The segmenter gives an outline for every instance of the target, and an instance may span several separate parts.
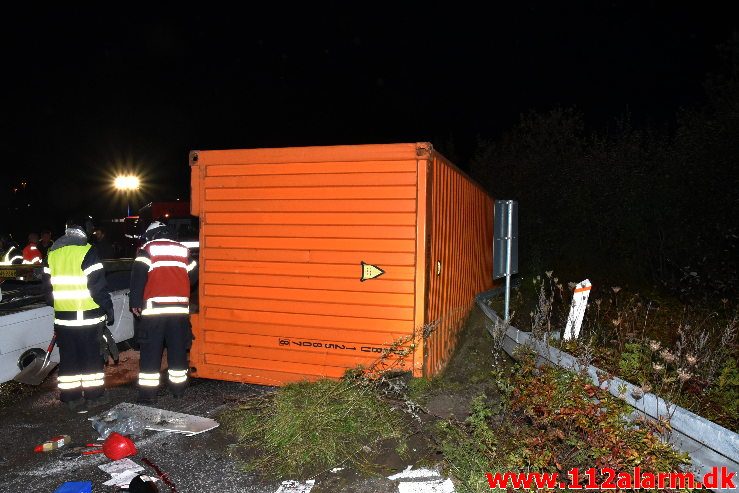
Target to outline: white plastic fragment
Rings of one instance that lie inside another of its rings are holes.
[[[412,469],[413,465],[410,465],[403,471],[387,477],[390,480],[399,480],[401,481],[406,480],[423,478],[432,479],[442,479],[438,471],[432,469],[422,468],[414,470]]]
[[[139,472],[128,471],[120,474],[113,475],[111,479],[103,483],[106,486],[113,486],[121,488],[128,488],[131,482],[135,477],[139,475]]]
[[[454,493],[454,486],[452,480],[447,478],[446,480],[416,481],[408,481],[399,483],[398,488],[398,493]]]
[[[398,493],[454,493],[454,485],[450,478],[443,478],[438,471],[432,469],[424,468],[413,470],[412,466],[409,466],[403,471],[387,477],[390,480],[399,481],[398,488]]]
[[[126,458],[114,461],[104,464],[98,466],[102,471],[112,475],[120,474],[128,471],[132,471],[136,472],[144,470],[144,467],[138,464],[129,458]]]
[[[283,481],[278,489],[275,493],[310,493],[310,492],[315,484],[315,480],[309,480],[302,482],[291,480],[286,480],[288,481]]]
[[[112,478],[103,484],[106,486],[116,486],[122,488],[127,488],[132,480],[142,471],[144,471],[143,467],[128,458],[125,458],[120,460],[114,461],[104,464],[98,466],[101,470],[109,474],[111,474]]]

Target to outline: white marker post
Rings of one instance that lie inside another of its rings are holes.
[[[509,318],[511,275],[518,273],[518,221],[517,202],[510,200],[499,200],[495,202],[494,223],[494,263],[493,278],[497,279],[506,276],[505,287],[504,319],[507,323]]]
[[[576,339],[579,335],[591,288],[591,282],[586,279],[575,286],[571,306],[564,334],[564,340]]]
[[[512,239],[513,233],[513,207],[509,202],[507,213],[506,250],[506,278],[505,291],[504,314],[504,318],[505,322],[509,322],[510,292],[511,270]]]

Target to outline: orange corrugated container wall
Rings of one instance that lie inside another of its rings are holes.
[[[433,376],[443,369],[453,352],[459,330],[471,308],[475,294],[492,287],[493,253],[493,201],[485,191],[426,143],[199,151],[191,152],[192,185],[191,212],[200,217],[200,257],[199,312],[191,317],[195,338],[190,356],[193,376],[271,385],[328,377],[337,378],[356,366],[380,369],[393,367],[412,371],[414,376]]]

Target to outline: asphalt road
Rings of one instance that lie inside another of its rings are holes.
[[[73,414],[58,402],[54,387],[56,378],[53,373],[38,390],[0,410],[0,491],[13,493],[52,492],[65,481],[93,481],[94,492],[115,491],[112,487],[102,486],[111,476],[98,469],[99,465],[110,461],[102,454],[87,456],[71,460],[62,458],[65,448],[43,454],[33,452],[34,446],[56,435],[70,435],[75,446],[95,441],[98,435],[91,425],[87,414]],[[239,465],[228,455],[228,445],[234,441],[221,428],[191,437],[171,433],[146,431],[144,437],[135,441],[139,452],[133,459],[142,466],[141,458],[147,457],[169,475],[179,493],[194,493],[210,491],[225,492],[275,493],[276,485],[256,484],[255,479],[239,470]],[[212,418],[223,408],[225,399],[266,391],[262,387],[208,380],[195,380],[183,399],[176,400],[166,394],[160,397],[155,407]],[[118,367],[109,367],[106,372],[107,386],[112,399],[109,408],[120,402],[135,402],[136,391],[132,383],[137,364],[137,353],[129,351],[121,355],[127,360]],[[95,411],[106,411],[108,406]]]
[[[106,386],[112,400],[111,404],[87,414],[73,414],[57,400],[56,373],[52,373],[41,386],[0,408],[0,491],[11,493],[31,493],[52,492],[65,481],[93,481],[93,492],[114,492],[115,488],[102,485],[111,477],[97,467],[109,461],[102,453],[69,460],[62,457],[68,447],[45,453],[35,453],[32,448],[54,436],[64,434],[72,436],[72,446],[93,442],[99,437],[87,417],[102,412],[121,402],[135,402],[136,392],[134,383],[138,369],[138,353],[133,351],[122,352],[120,365],[106,368]],[[229,455],[229,446],[235,440],[221,427],[192,437],[171,433],[146,431],[144,437],[136,440],[138,454],[131,459],[143,466],[142,458],[146,457],[168,475],[179,493],[276,493],[280,483],[267,483],[240,470],[238,462]],[[183,399],[176,400],[161,391],[155,407],[195,415],[216,418],[219,412],[236,399],[268,391],[265,387],[228,382],[194,379]],[[355,471],[345,470],[339,474],[317,479],[313,492],[392,493],[398,491],[397,482],[381,477],[369,477]],[[160,482],[160,491],[169,492],[168,488]]]

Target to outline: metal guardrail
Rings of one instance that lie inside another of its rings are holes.
[[[654,394],[642,392],[640,388],[620,378],[609,375],[604,371],[592,365],[584,365],[573,356],[550,345],[545,341],[532,337],[531,333],[522,331],[506,323],[487,303],[490,299],[500,294],[501,290],[497,288],[480,294],[475,298],[477,304],[491,323],[485,325],[492,336],[496,330],[505,329],[503,348],[512,358],[518,346],[527,346],[537,352],[539,362],[552,364],[578,372],[586,372],[594,384],[616,397],[625,401],[635,409],[636,414],[657,420],[661,416],[670,417],[670,426],[672,431],[667,438],[677,449],[689,454],[693,465],[701,475],[711,471],[712,467],[725,467],[732,471],[739,471],[739,434],[733,432],[688,410],[667,401]],[[738,490],[714,489],[718,492],[735,492]]]

